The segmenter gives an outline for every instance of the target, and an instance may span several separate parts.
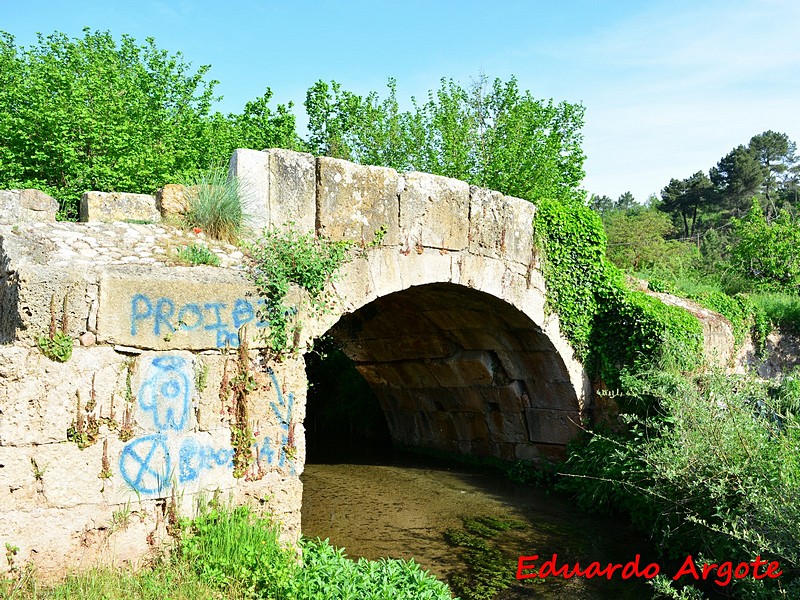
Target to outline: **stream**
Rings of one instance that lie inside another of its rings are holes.
[[[463,528],[462,518],[487,516],[518,521],[522,527],[498,534],[492,540],[508,557],[515,570],[518,556],[540,555],[538,564],[558,553],[558,564],[573,565],[577,560],[584,567],[593,561],[625,564],[641,553],[641,567],[656,561],[651,545],[622,520],[585,514],[567,496],[539,488],[515,484],[499,477],[458,466],[445,466],[431,461],[403,458],[402,462],[388,460],[383,464],[307,464],[301,478],[304,486],[302,516],[303,536],[329,538],[333,545],[343,547],[351,558],[411,558],[443,581],[468,567],[462,562],[460,549],[448,545],[443,534],[447,528]],[[497,595],[497,599],[535,598],[596,600],[603,599],[633,599],[651,597],[650,588],[640,579],[621,580],[618,572],[610,581],[603,577],[544,578],[517,582]]]

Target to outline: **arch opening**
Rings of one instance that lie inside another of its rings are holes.
[[[566,366],[549,337],[527,315],[498,297],[454,283],[433,283],[409,288],[383,296],[340,318],[327,333],[355,366],[384,413],[392,445],[533,462],[560,456],[566,443],[576,435],[581,417],[580,404]],[[307,427],[310,447],[314,446],[313,418]],[[313,395],[309,403],[309,414],[314,415]],[[364,416],[372,420],[375,413]]]

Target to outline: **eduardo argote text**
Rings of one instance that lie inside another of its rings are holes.
[[[608,563],[592,562],[583,567],[577,562],[570,564],[559,562],[558,555],[554,553],[551,557],[539,563],[539,555],[519,556],[516,578],[521,580],[538,578],[557,577],[568,579],[574,577],[583,577],[589,579],[596,577],[604,577],[610,580],[615,576],[625,579],[637,578],[652,579],[661,573],[661,568],[657,563],[640,564],[642,558],[637,553],[634,559],[626,563]],[[767,579],[774,579],[782,575],[778,561],[767,561],[758,556],[752,561],[735,563],[730,562],[697,564],[692,555],[689,554],[671,578],[675,581],[685,578],[691,578],[697,581],[710,579],[720,586],[728,586],[733,579],[743,579],[749,576],[756,580]]]

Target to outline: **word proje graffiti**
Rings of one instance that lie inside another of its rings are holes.
[[[558,555],[554,553],[550,558],[537,565],[539,555],[519,556],[516,579],[526,579],[556,577],[567,579],[574,577],[582,577],[589,579],[596,577],[604,577],[610,580],[617,574],[623,580],[634,578],[653,579],[661,572],[660,566],[654,562],[642,566],[640,554],[636,554],[634,559],[624,564],[592,562],[582,568],[579,561],[571,565],[558,562]],[[758,556],[752,561],[735,564],[731,561],[698,565],[692,555],[688,555],[681,566],[672,577],[673,582],[686,577],[697,581],[710,579],[720,586],[728,586],[733,579],[743,579],[749,576],[756,580],[767,579],[774,579],[782,575],[778,561],[767,561]]]

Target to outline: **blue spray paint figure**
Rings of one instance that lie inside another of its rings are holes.
[[[285,398],[273,370],[269,368],[267,369],[273,383],[277,398],[277,402],[271,402],[271,407],[280,424],[281,431],[280,438],[277,445],[278,459],[278,466],[282,467],[287,463],[287,458],[285,449],[289,442],[289,434],[293,408],[294,394],[289,392]],[[269,436],[265,436],[260,452],[262,456],[266,457],[268,464],[272,465],[275,461],[275,450],[272,446],[272,441]],[[294,465],[292,463],[291,468],[291,474],[295,473]]]
[[[189,369],[188,361],[184,357],[166,355],[154,358],[137,395],[140,408],[152,414],[153,423],[157,432],[134,440],[125,446],[121,454],[119,463],[121,475],[132,488],[143,494],[156,494],[168,488],[172,464],[165,433],[170,430],[181,431],[187,426],[191,407],[191,381],[186,373]]]
[[[169,435],[189,430],[193,387],[190,361],[181,356],[163,355],[152,359],[137,395],[139,406],[144,413],[149,413],[156,432],[134,439],[123,448],[119,461],[120,474],[131,488],[144,495],[160,494],[171,487],[173,475],[177,478],[177,483],[184,484],[197,480],[204,471],[221,467],[232,468],[233,449],[229,447],[218,449],[189,436],[183,437],[177,450],[177,464],[170,452]],[[283,467],[288,463],[293,474],[296,470],[286,454],[286,447],[292,442],[290,431],[294,399],[294,393],[283,394],[274,372],[270,367],[268,371],[276,392],[276,400],[269,404],[280,425],[280,433],[276,441],[266,435],[259,451],[269,465]]]

